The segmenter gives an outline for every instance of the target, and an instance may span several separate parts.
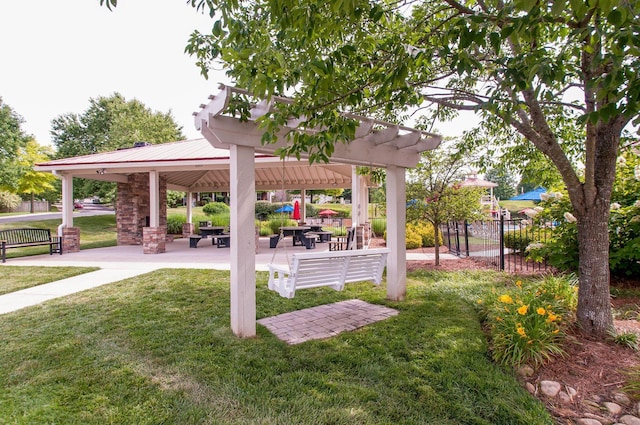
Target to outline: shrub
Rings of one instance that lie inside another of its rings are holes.
[[[203,206],[203,212],[208,215],[212,216],[220,214],[229,214],[230,210],[229,206],[221,202],[210,202]]]
[[[532,282],[525,285],[518,280],[513,287],[499,293],[494,291],[487,299],[478,301],[490,336],[493,360],[501,364],[515,367],[524,364],[539,366],[555,355],[563,353],[561,345],[564,338],[564,329],[572,322],[577,300],[577,280],[575,276],[547,276],[540,282]]]
[[[19,206],[21,202],[21,198],[17,195],[4,191],[0,191],[0,212],[9,212],[13,210]]]
[[[175,208],[183,205],[183,201],[185,194],[185,192],[167,190],[167,203],[168,207],[173,208]]]
[[[209,218],[211,222],[212,226],[223,226],[227,227],[230,226],[230,213],[226,212],[228,213],[223,213],[215,215]]]
[[[167,234],[182,234],[183,225],[186,223],[186,217],[181,214],[172,214],[167,217]]]
[[[435,246],[435,234],[434,229],[432,224],[427,222],[420,222],[422,221],[414,223],[408,223],[406,227],[407,235],[411,232],[412,233],[417,233],[421,237],[420,246],[423,247],[431,247]],[[439,234],[439,244],[442,245],[442,236],[443,235]]]
[[[418,248],[422,246],[422,236],[416,231],[412,229],[408,229],[406,233],[406,239],[405,237],[406,244],[406,248],[409,249],[414,249]]]
[[[297,224],[295,220],[293,220],[286,218],[275,217],[271,217],[268,221],[268,225],[271,231],[271,234],[280,234],[280,227],[290,226],[294,226]]]
[[[374,234],[379,236],[385,234],[386,230],[386,221],[385,219],[375,218],[377,219],[372,219],[371,224],[371,228]]]
[[[260,220],[266,220],[270,216],[274,214],[276,209],[280,206],[272,203],[268,201],[257,201],[255,205],[255,216]]]
[[[516,230],[513,230],[504,232],[504,247],[520,252],[525,252],[526,248],[531,244],[532,240],[526,231]]]

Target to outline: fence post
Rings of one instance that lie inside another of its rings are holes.
[[[465,245],[466,257],[469,257],[469,246],[468,227],[469,225],[466,219],[464,222],[464,235]]]
[[[459,222],[457,221],[454,222],[455,234],[455,239],[456,255],[459,256],[460,256],[461,252],[460,247],[459,226]]]
[[[505,266],[505,260],[504,237],[504,215],[500,214],[499,236],[499,256],[500,270],[504,272]]]

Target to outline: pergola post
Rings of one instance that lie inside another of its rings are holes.
[[[255,255],[251,254],[255,252],[255,179],[254,148],[236,145],[230,145],[230,169],[231,215],[230,219],[231,245],[230,258],[231,262],[230,279],[231,327],[234,334],[240,337],[252,337],[256,335],[256,300]]]
[[[386,170],[386,175],[387,191],[386,198],[387,220],[387,246],[390,250],[387,262],[387,298],[396,301],[403,300],[406,295],[406,241],[405,243],[406,230],[405,226],[406,220],[406,194],[405,167],[389,166]]]

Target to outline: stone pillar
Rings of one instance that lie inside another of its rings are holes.
[[[157,254],[166,252],[166,227],[159,226],[161,227],[147,227],[143,228],[143,254]]]
[[[63,227],[62,230],[62,253],[80,252],[80,228],[74,227]]]
[[[149,175],[146,173],[138,173],[129,175],[127,183],[118,183],[118,191],[116,207],[117,235],[117,241],[118,245],[138,245],[143,244],[143,228],[150,226],[150,216],[151,212],[150,203],[150,194]],[[166,176],[159,176],[158,198],[159,228],[164,228],[166,232],[167,219],[166,214],[166,193],[167,183]]]
[[[182,225],[182,236],[186,238],[187,237],[192,234],[193,234],[195,227],[193,223],[189,222],[186,223]]]

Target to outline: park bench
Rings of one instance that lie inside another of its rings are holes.
[[[269,275],[268,288],[277,292],[284,298],[293,298],[297,289],[302,289],[328,286],[336,290],[343,290],[346,283],[365,281],[372,281],[375,285],[380,285],[389,249],[383,248],[379,249],[354,250],[335,252],[305,253],[297,253],[292,256],[292,263],[290,269],[276,264],[269,264]]]
[[[61,239],[57,236],[51,236],[50,229],[20,228],[18,229],[12,229],[0,230],[0,246],[2,259],[2,263],[6,262],[6,250],[12,248],[17,248],[34,246],[49,245],[50,256],[54,253],[58,253],[62,254],[62,248]]]

